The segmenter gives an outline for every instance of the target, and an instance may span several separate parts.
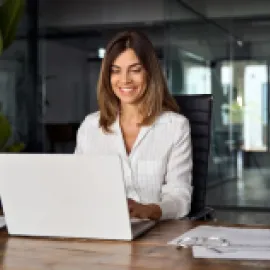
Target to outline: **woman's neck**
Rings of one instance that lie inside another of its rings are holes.
[[[137,106],[127,105],[121,107],[120,116],[121,122],[127,123],[134,124],[140,123],[142,121],[142,117]]]

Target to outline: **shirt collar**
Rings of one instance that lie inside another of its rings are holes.
[[[170,112],[164,112],[159,116],[157,117],[153,124],[155,125],[159,124],[163,124],[170,123],[171,121],[171,116]],[[116,118],[116,120],[112,125],[113,131],[116,124],[117,126],[119,123],[119,113]],[[99,126],[99,114],[96,116],[98,116],[95,120],[97,126]]]

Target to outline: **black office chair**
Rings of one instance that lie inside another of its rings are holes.
[[[191,128],[191,136],[193,152],[193,173],[192,178],[193,188],[193,192],[191,208],[188,218],[192,220],[205,220],[214,219],[214,211],[211,207],[206,207],[206,186],[208,174],[208,160],[210,147],[211,131],[212,98],[212,94],[205,94],[201,95],[176,95],[174,96],[180,108],[181,113],[188,118]]]

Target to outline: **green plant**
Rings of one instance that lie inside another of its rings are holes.
[[[6,49],[11,45],[15,37],[17,29],[18,24],[22,16],[24,9],[25,4],[24,0],[5,0],[0,7],[0,57],[3,52]],[[0,152],[21,152],[24,148],[24,143],[16,143],[12,145],[8,145],[9,140],[11,136],[12,131],[9,121],[1,111],[1,106],[0,109]]]
[[[15,37],[17,29],[17,26],[22,16],[24,9],[25,4],[24,0],[4,0],[3,4],[0,7],[0,54],[11,45]]]
[[[25,146],[24,145],[23,143],[15,143],[11,145],[8,145],[8,142],[11,135],[11,128],[10,124],[7,119],[4,115],[0,113],[0,152],[19,152],[23,150]]]

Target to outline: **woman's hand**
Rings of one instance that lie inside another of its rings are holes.
[[[135,201],[131,199],[128,199],[128,204],[130,216],[131,217],[143,219],[148,219],[157,220],[161,218],[162,214],[161,208],[158,205],[154,204],[142,204]]]

